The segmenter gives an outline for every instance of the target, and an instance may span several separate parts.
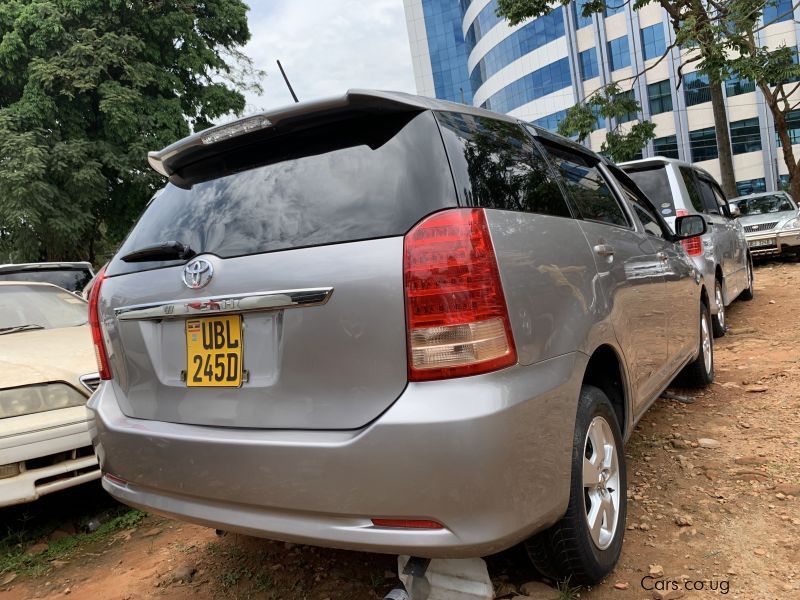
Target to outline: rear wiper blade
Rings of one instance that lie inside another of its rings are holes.
[[[187,260],[195,256],[196,252],[186,245],[178,241],[167,241],[130,252],[120,259],[125,262],[140,262],[164,260]]]
[[[40,325],[36,324],[26,324],[22,325],[8,327],[0,328],[0,335],[14,333],[21,331],[31,330],[44,329],[44,327]]]

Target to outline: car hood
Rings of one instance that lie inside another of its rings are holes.
[[[741,216],[740,219],[742,226],[746,226],[767,223],[777,222],[779,225],[784,222],[799,215],[797,210],[793,210],[791,211],[784,211],[754,215]]]
[[[65,381],[83,392],[85,391],[79,380],[80,376],[96,372],[97,368],[89,325],[83,325],[74,327],[26,331],[0,336],[0,387],[14,387],[54,381]]]

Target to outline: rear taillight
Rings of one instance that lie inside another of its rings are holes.
[[[105,266],[97,274],[89,294],[89,320],[98,368],[99,377],[103,380],[108,380],[112,379],[106,348],[100,323],[98,307],[99,297],[102,285],[105,278]]]
[[[416,381],[448,378],[479,374],[500,369],[516,363],[516,353],[508,314],[484,209],[451,209],[430,215],[405,235],[404,265],[409,361],[409,380]]]
[[[695,237],[693,238],[681,240],[681,242],[686,252],[690,256],[699,256],[703,251],[701,237]],[[688,211],[684,209],[676,209],[676,216],[678,217],[690,215]]]

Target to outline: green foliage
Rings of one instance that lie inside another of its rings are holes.
[[[618,124],[606,134],[606,139],[601,146],[600,152],[608,156],[615,162],[622,162],[633,159],[655,136],[655,124],[648,121],[640,121],[631,125],[619,122],[630,115],[635,115],[641,111],[641,104],[630,94],[623,93],[616,84],[610,84],[597,92],[583,103],[569,108],[565,117],[559,124],[558,132],[562,135],[570,137],[575,136],[581,142],[588,138],[592,131],[597,129],[597,122],[599,117],[609,120],[613,119]]]
[[[163,180],[146,165],[146,151],[158,149],[193,131],[207,128],[222,115],[244,111],[244,90],[254,86],[257,74],[239,49],[250,37],[243,0],[208,0],[202,3],[171,0],[6,0],[0,3],[0,261],[96,259],[110,253]]]

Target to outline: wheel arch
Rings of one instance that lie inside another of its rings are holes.
[[[592,385],[602,390],[609,399],[615,412],[622,435],[626,440],[629,427],[628,422],[630,415],[630,398],[627,372],[624,366],[624,360],[618,351],[612,345],[604,343],[595,348],[590,355],[583,374],[582,385]]]

